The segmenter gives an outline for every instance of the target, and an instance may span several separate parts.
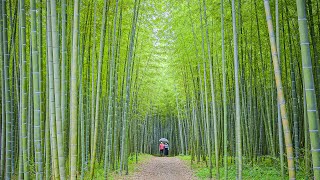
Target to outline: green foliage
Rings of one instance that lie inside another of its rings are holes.
[[[105,179],[104,178],[104,169],[103,164],[96,163],[94,173],[94,179],[101,180]],[[85,175],[85,179],[90,179],[90,172],[87,172]]]
[[[136,156],[134,155],[129,156],[128,166],[129,170],[129,176],[137,170],[136,167],[140,165],[142,163],[144,163],[151,159],[153,156],[149,154],[139,154],[138,157],[138,163],[136,163]],[[97,163],[95,166],[95,171],[94,179],[97,180],[104,180],[104,169],[103,164],[101,164]],[[120,178],[119,173],[118,171],[111,171],[108,177],[110,177],[110,180],[112,180]],[[90,176],[89,172],[87,172],[84,179],[88,179]],[[125,176],[124,174],[123,176]]]
[[[243,167],[243,179],[262,180],[281,180],[281,172],[279,171],[280,167],[280,163],[275,160],[274,158],[268,157],[262,157],[260,163],[251,165],[251,163],[244,164]],[[209,169],[206,165],[205,162],[202,161],[198,163],[194,162],[193,163],[191,167],[195,174],[199,179],[207,179],[209,176]],[[232,158],[228,156],[228,175],[229,179],[233,179],[236,175],[236,167],[234,163],[232,163]],[[300,173],[297,174],[297,179],[307,179],[312,177],[310,173],[307,177],[304,174],[304,169],[300,169]],[[180,159],[186,162],[190,165],[191,165],[191,156],[178,156]],[[220,166],[220,179],[224,179],[225,175],[224,174],[224,166]],[[214,167],[213,170],[213,176],[214,176],[216,172]]]

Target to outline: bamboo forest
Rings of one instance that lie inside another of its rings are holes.
[[[157,179],[156,173],[161,173],[164,179],[291,179],[311,179],[320,180],[320,122],[319,118],[320,102],[320,0],[0,0],[0,91],[0,179],[8,180],[13,179],[61,180],[72,179]],[[158,155],[161,138],[166,138],[170,146],[169,156]],[[154,163],[159,167],[149,172],[145,168],[152,167],[146,163]],[[177,174],[180,170],[187,171],[181,175],[170,176],[170,171]]]

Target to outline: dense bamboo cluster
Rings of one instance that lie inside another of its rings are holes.
[[[235,178],[229,174],[231,166],[236,168],[236,178],[241,180],[247,167],[264,163],[269,158],[275,166],[279,168],[279,176],[292,179],[300,177],[320,179],[320,136],[319,132],[320,68],[319,60],[320,32],[320,2],[316,0],[298,0],[294,3],[288,0],[263,1],[245,0],[188,0],[184,1],[100,0],[73,1],[59,0],[0,0],[0,85],[1,89],[0,138],[0,179],[108,179],[111,173],[128,174],[128,162],[133,159],[137,160],[140,153],[158,154],[158,140],[163,137],[169,139],[171,155],[191,155],[193,163],[206,162],[210,176],[219,179]]]

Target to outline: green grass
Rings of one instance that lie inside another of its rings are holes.
[[[138,165],[136,162],[135,156],[130,156],[128,162],[128,167],[129,175],[136,171],[136,167],[142,163],[146,162],[151,159],[152,155],[146,154],[139,154],[138,157]],[[104,180],[104,168],[103,164],[96,164],[95,169],[94,179],[97,180]],[[119,170],[115,170],[117,171],[112,171],[108,176],[108,177],[110,180],[117,179],[122,176],[119,175]],[[87,172],[84,179],[88,179],[89,177],[89,172]],[[124,177],[125,175],[125,171],[123,171],[122,173]]]
[[[276,160],[266,157],[258,164],[251,165],[245,164],[243,164],[243,173],[242,175],[243,179],[258,180],[281,180],[281,169],[279,164]],[[201,161],[202,162],[196,163],[195,160],[191,167],[195,174],[199,179],[208,179],[209,175],[209,169],[210,168],[206,167],[206,163]],[[231,159],[228,159],[228,179],[235,179],[236,175],[236,168],[235,164],[231,163]],[[191,156],[177,156],[181,159],[191,165]],[[220,174],[220,179],[225,179],[225,172],[224,174],[225,168],[221,165],[219,170]],[[304,173],[302,169],[297,175],[297,179],[309,179],[304,177]],[[213,177],[215,176],[216,172],[216,168],[213,167]],[[285,177],[286,180],[289,177]]]

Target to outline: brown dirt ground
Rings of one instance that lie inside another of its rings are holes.
[[[121,180],[192,180],[196,179],[193,175],[192,171],[191,170],[183,161],[176,157],[152,157],[152,159],[147,162],[142,164],[137,167],[136,172],[131,175],[121,177]]]

